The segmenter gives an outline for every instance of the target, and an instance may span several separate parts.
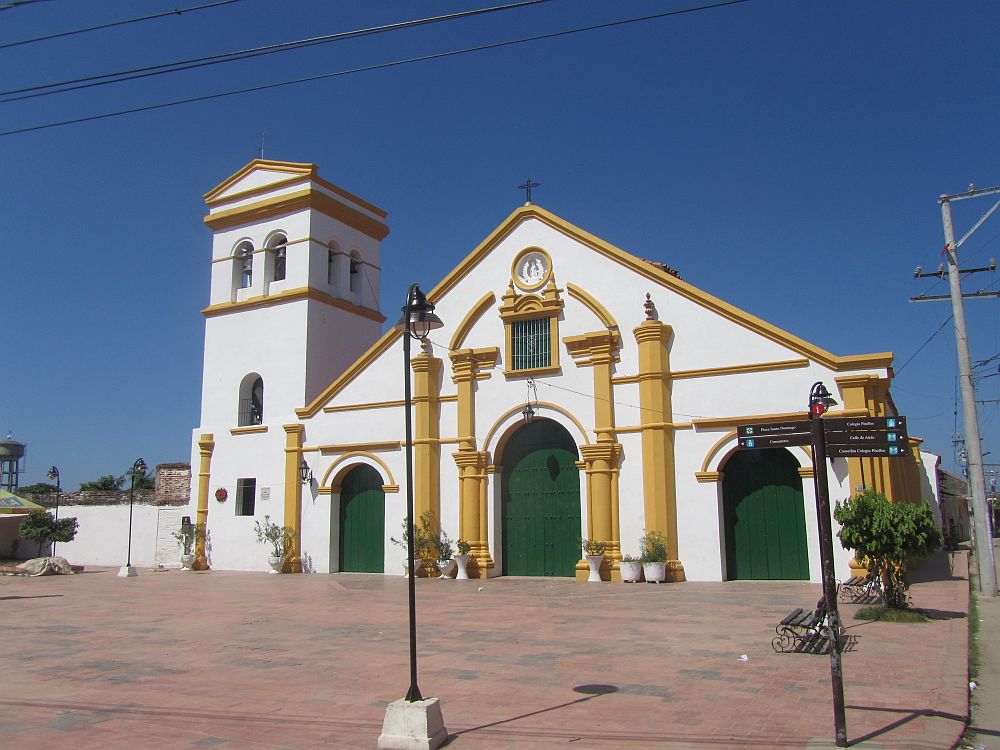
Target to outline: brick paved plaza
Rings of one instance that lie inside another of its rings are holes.
[[[118,579],[114,569],[93,569],[76,576],[0,579],[0,599],[5,647],[0,655],[4,686],[0,704],[0,748],[27,750],[114,748],[374,748],[387,702],[402,697],[408,685],[406,585],[403,578],[356,574],[279,576],[260,573],[143,571],[134,579]],[[829,657],[772,652],[773,625],[794,606],[812,607],[819,596],[819,585],[793,582],[646,584],[587,584],[571,580],[510,578],[484,581],[417,580],[419,681],[423,695],[440,697],[453,748],[822,748],[834,746]],[[930,610],[936,619],[922,626],[856,622],[851,604],[841,609],[857,646],[844,656],[848,733],[852,746],[867,748],[952,748],[967,716],[967,557],[940,553],[932,580],[912,587],[913,605]]]

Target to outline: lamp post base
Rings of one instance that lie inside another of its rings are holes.
[[[438,697],[411,702],[401,699],[387,705],[382,732],[377,743],[378,750],[435,750],[443,745],[448,739],[448,732],[444,725]]]
[[[118,577],[133,577],[137,576],[137,572],[135,566],[123,565],[119,570]]]

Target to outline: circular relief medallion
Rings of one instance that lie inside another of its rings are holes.
[[[544,284],[549,278],[551,271],[550,261],[547,254],[539,250],[530,250],[521,254],[515,262],[513,275],[517,285],[523,289],[536,289]]]
[[[225,488],[219,487],[215,492],[215,496],[216,500],[220,502],[224,502],[228,497],[228,493]]]

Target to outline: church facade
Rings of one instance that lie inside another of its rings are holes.
[[[315,165],[255,160],[205,195],[213,234],[211,300],[207,308],[201,422],[193,432],[191,514],[209,530],[197,567],[264,571],[268,551],[256,541],[254,526],[266,516],[295,530],[286,571],[403,573],[404,551],[389,540],[399,536],[406,511],[403,372],[412,378],[415,515],[430,512],[448,534],[471,544],[472,575],[587,576],[579,540],[594,539],[607,543],[604,578],[617,579],[621,555],[635,553],[645,530],[666,537],[671,580],[820,579],[812,458],[808,446],[757,450],[738,449],[736,426],[805,418],[810,386],[822,380],[839,403],[832,416],[893,416],[891,353],[836,356],[690,285],[665,265],[635,257],[534,204],[518,208],[426,295],[445,325],[414,347],[407,367],[400,333],[384,327],[379,296],[380,242],[388,234],[387,213],[320,177]],[[831,503],[871,486],[896,499],[933,499],[917,438],[904,459],[835,459],[829,472]],[[836,573],[846,578],[850,555],[835,541]]]

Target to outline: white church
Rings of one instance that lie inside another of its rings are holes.
[[[471,544],[471,576],[587,576],[580,538],[606,542],[605,580],[618,580],[621,555],[636,554],[643,531],[657,531],[667,539],[669,580],[821,579],[810,447],[740,450],[736,426],[805,418],[810,386],[822,380],[838,402],[830,416],[896,416],[890,390],[892,353],[834,355],[687,283],[668,267],[630,254],[530,202],[514,211],[426,295],[445,326],[414,346],[411,360],[415,515],[430,511],[447,533]],[[191,515],[208,529],[208,543],[199,548],[196,568],[266,571],[268,551],[255,538],[254,525],[265,517],[295,529],[285,571],[403,573],[404,551],[388,540],[399,535],[406,511],[402,334],[392,329],[399,305],[388,305],[388,326],[380,304],[380,244],[390,231],[385,211],[320,177],[316,165],[255,160],[204,195],[213,237],[200,425],[193,431]],[[836,458],[829,473],[831,504],[869,486],[897,499],[934,498],[933,457],[911,436],[906,458]],[[850,556],[835,540],[836,576],[848,577]]]

